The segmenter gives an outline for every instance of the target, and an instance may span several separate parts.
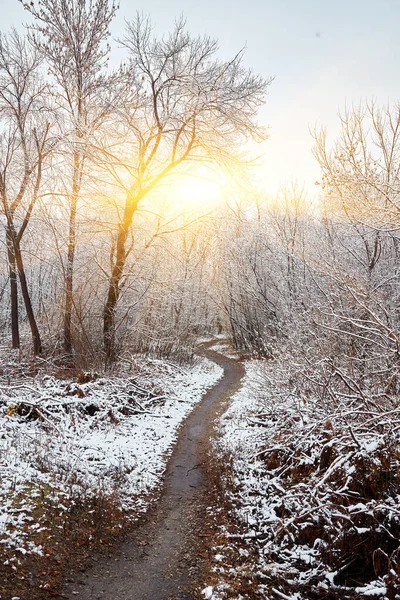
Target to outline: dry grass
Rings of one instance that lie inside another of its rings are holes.
[[[35,544],[42,547],[42,555],[27,553],[25,554],[0,545],[0,593],[2,600],[10,600],[14,597],[19,597],[23,600],[47,600],[58,595],[63,580],[71,570],[82,568],[94,551],[102,551],[113,545],[122,533],[132,526],[133,516],[122,512],[119,508],[119,503],[113,496],[101,495],[91,495],[70,497],[66,496],[60,511],[59,494],[55,495],[53,490],[48,487],[39,487],[33,492],[31,488],[26,488],[26,498],[18,494],[14,500],[16,504],[26,502],[36,502],[31,513],[38,526],[37,532],[32,535],[31,528],[27,533]]]

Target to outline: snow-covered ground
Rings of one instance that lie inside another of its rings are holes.
[[[45,550],[34,541],[41,528],[46,528],[46,515],[38,514],[38,508],[45,496],[50,497],[59,512],[61,526],[76,498],[100,494],[113,495],[120,510],[145,510],[149,493],[156,489],[164,472],[167,459],[177,435],[179,426],[206,390],[222,376],[222,369],[209,361],[198,358],[193,365],[183,367],[157,360],[133,359],[130,365],[116,376],[106,378],[97,376],[82,384],[42,374],[31,377],[10,378],[6,371],[0,382],[0,543],[9,549],[7,556],[18,564],[19,558],[28,553],[42,554]]]
[[[366,414],[365,407],[343,407],[321,406],[310,394],[304,395],[292,384],[289,364],[255,360],[246,362],[246,374],[241,390],[232,398],[228,409],[219,421],[215,449],[223,465],[230,465],[225,472],[226,492],[232,506],[232,525],[222,526],[219,544],[215,549],[214,582],[203,589],[203,596],[212,600],[230,598],[240,599],[283,598],[297,600],[312,598],[400,598],[399,542],[400,524],[400,493],[399,408],[392,407],[390,417],[383,407]],[[379,426],[371,426],[371,419],[379,420]]]

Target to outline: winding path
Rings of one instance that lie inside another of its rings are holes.
[[[144,521],[135,530],[129,540],[121,545],[117,554],[108,558],[99,558],[94,566],[64,587],[64,597],[69,599],[94,600],[191,600],[195,597],[191,592],[193,585],[201,580],[201,573],[207,559],[207,536],[204,532],[207,520],[207,508],[210,504],[210,484],[207,474],[207,455],[210,448],[209,441],[215,419],[227,400],[239,387],[245,368],[236,360],[219,354],[210,348],[216,341],[202,344],[198,352],[221,366],[225,370],[222,379],[204,395],[202,400],[188,417],[181,429],[175,448],[167,466],[163,491],[160,499]]]

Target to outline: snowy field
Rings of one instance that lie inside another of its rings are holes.
[[[49,500],[59,513],[61,529],[73,506],[83,498],[100,495],[113,497],[120,510],[131,511],[145,510],[149,495],[159,484],[180,424],[206,390],[222,376],[222,369],[205,359],[199,359],[191,366],[183,367],[157,360],[135,359],[117,375],[109,378],[82,374],[80,383],[41,374],[31,377],[10,377],[5,369],[1,382],[0,493],[0,542],[10,561],[17,565],[22,557],[28,554],[42,555],[45,549],[34,540],[43,538],[39,535],[46,526],[46,515],[37,510]]]
[[[360,598],[399,599],[399,573],[400,495],[399,408],[367,410],[347,400],[347,410],[342,407],[322,406],[309,395],[305,395],[293,386],[287,365],[258,360],[246,362],[246,376],[241,389],[233,398],[228,409],[218,422],[219,436],[215,442],[215,449],[223,464],[230,464],[224,482],[232,509],[231,525],[223,526],[214,560],[215,582],[203,590],[204,597],[213,600],[231,598],[305,600],[309,598]]]

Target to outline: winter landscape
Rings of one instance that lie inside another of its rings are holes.
[[[263,600],[400,600],[400,90],[393,73],[400,50],[396,25],[400,16],[398,3],[385,0],[385,12],[370,0],[330,5],[312,0],[194,3],[150,1],[148,5],[121,0],[0,0],[3,16],[0,33],[0,600]]]

